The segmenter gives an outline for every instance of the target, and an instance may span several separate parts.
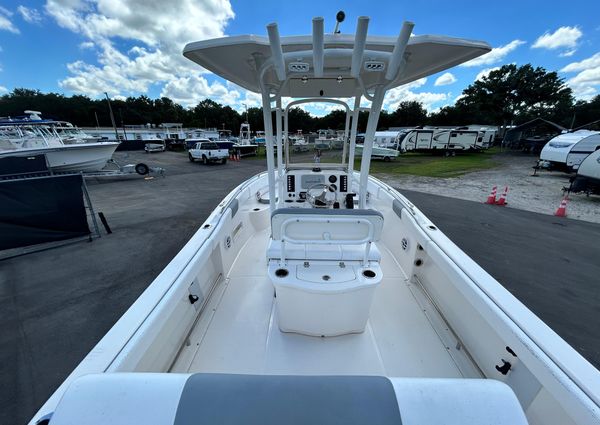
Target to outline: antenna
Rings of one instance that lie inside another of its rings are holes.
[[[336,34],[340,33],[339,26],[344,20],[345,18],[345,12],[340,10],[336,15],[336,24],[333,33]]]

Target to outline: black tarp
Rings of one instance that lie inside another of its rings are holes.
[[[120,143],[116,150],[119,151],[129,151],[144,150],[146,142],[141,140],[137,140],[133,139],[135,140],[120,140]]]
[[[0,159],[0,176],[16,175],[23,174],[44,173],[48,172],[45,155],[39,154],[40,155],[22,156],[12,156]]]
[[[68,175],[66,176],[52,176],[27,179],[0,181],[0,250],[15,248],[90,235],[83,197],[83,177],[79,175]]]

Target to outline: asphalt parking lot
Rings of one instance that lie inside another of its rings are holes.
[[[167,169],[165,178],[144,179],[139,177],[120,181],[90,182],[88,186],[95,210],[104,212],[114,233],[90,242],[81,242],[46,251],[0,261],[0,380],[2,387],[0,398],[0,424],[24,424],[188,240],[217,204],[228,192],[248,177],[264,170],[263,160],[250,159],[219,165],[204,165],[188,162],[186,154],[171,152],[152,154],[118,152],[120,162],[144,162]],[[596,366],[600,366],[600,331],[596,325],[600,306],[600,261],[600,225],[477,203],[415,192],[401,191],[413,202],[454,241]]]

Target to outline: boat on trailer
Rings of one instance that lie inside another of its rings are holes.
[[[324,19],[314,18],[312,36],[280,37],[277,24],[267,25],[268,37],[250,35],[222,38],[187,44],[183,55],[208,70],[248,90],[261,93],[266,135],[267,171],[248,179],[226,196],[192,238],[34,416],[31,423],[72,424],[290,423],[349,424],[599,424],[600,373],[452,242],[407,199],[385,183],[368,175],[374,135],[386,91],[490,52],[485,42],[438,36],[411,36],[413,24],[405,21],[398,37],[368,36],[369,18],[359,17],[355,34],[324,34]],[[351,99],[346,131],[351,135],[338,163],[291,163],[284,152],[282,96],[315,101],[322,98]],[[372,101],[359,171],[354,169],[358,115],[362,98]]]
[[[119,145],[119,142],[102,141],[85,133],[68,122],[41,118],[41,112],[26,110],[26,116],[12,118],[0,119],[0,159],[15,157],[33,157],[39,155],[44,155],[48,169],[54,172],[96,172],[104,168],[111,159],[113,154]]]

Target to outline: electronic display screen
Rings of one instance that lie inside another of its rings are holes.
[[[323,175],[315,175],[309,174],[307,175],[302,175],[301,178],[301,187],[306,190],[310,188],[312,186],[316,184],[323,183],[325,182],[325,176]]]

